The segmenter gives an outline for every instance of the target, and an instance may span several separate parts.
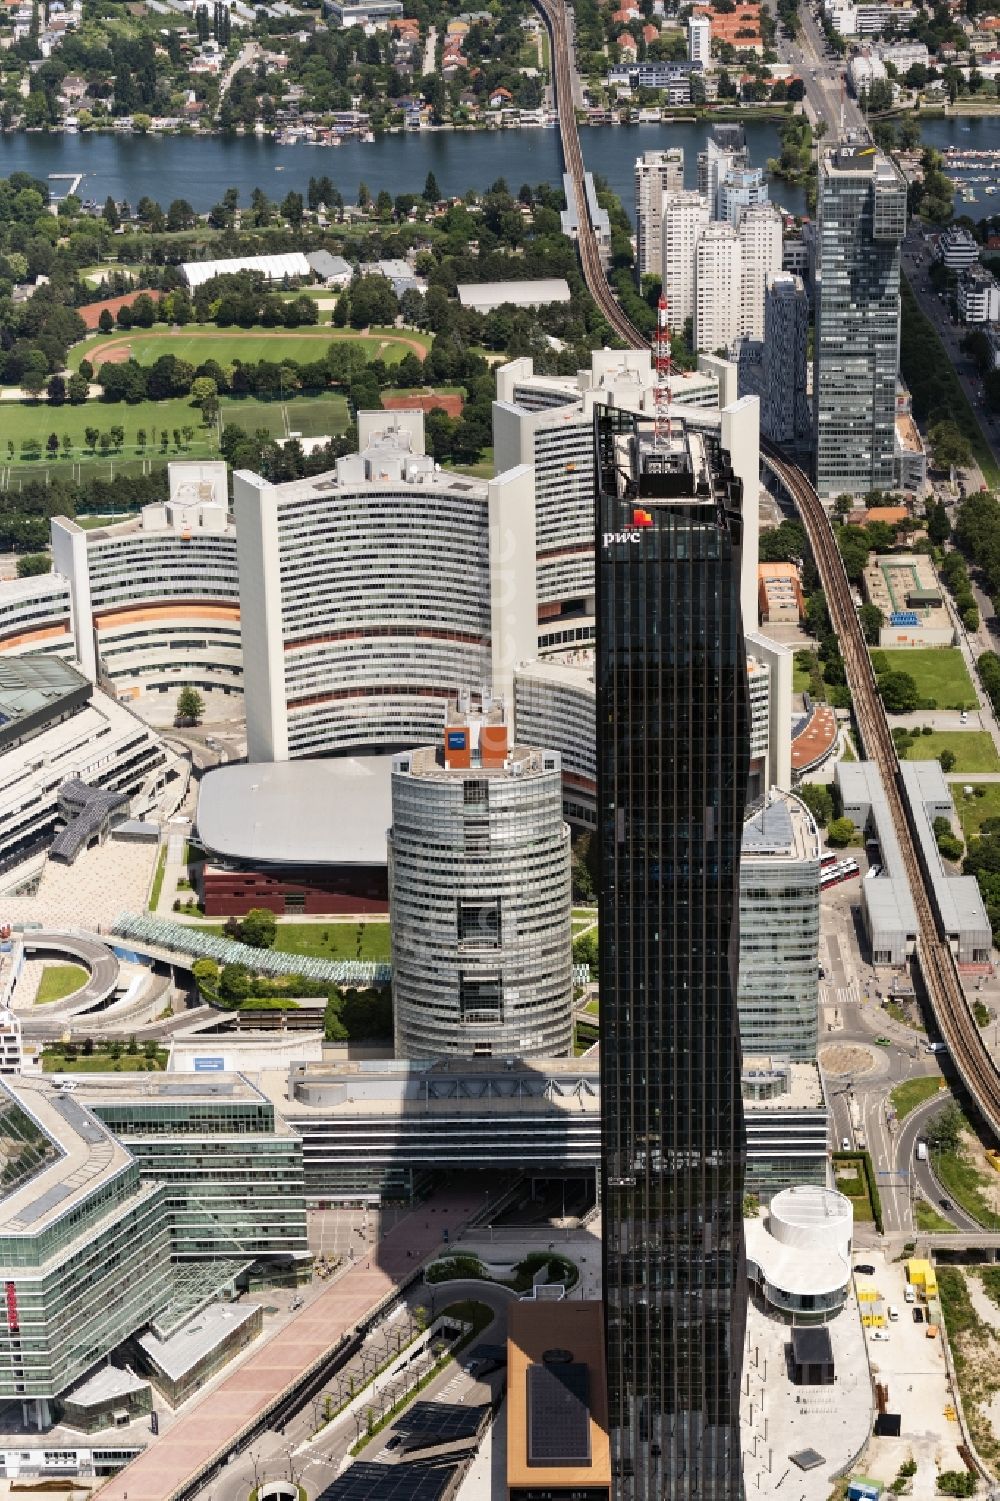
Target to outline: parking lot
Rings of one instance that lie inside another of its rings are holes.
[[[904,1261],[888,1261],[882,1251],[867,1248],[854,1259],[875,1266],[875,1276],[856,1275],[857,1291],[876,1290],[887,1305],[899,1311],[897,1320],[886,1324],[884,1331],[866,1330],[872,1371],[876,1382],[887,1387],[887,1411],[901,1415],[900,1438],[873,1437],[864,1464],[864,1472],[889,1484],[910,1455],[918,1463],[912,1490],[913,1497],[929,1501],[936,1496],[935,1478],[939,1470],[964,1469],[956,1448],[962,1437],[953,1406],[941,1337],[927,1338],[926,1308],[921,1298],[913,1306],[905,1302],[906,1275]],[[914,1322],[913,1307],[919,1307],[925,1318],[921,1323]]]

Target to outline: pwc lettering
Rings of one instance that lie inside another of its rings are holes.
[[[633,508],[631,528],[625,530],[603,533],[602,546],[606,548],[612,545],[622,543],[640,543],[642,530],[651,528],[653,524],[653,518],[650,512],[642,508]]]

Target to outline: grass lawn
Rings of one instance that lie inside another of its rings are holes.
[[[990,1181],[979,1171],[960,1146],[957,1151],[932,1151],[933,1172],[947,1195],[986,1229],[1000,1230],[1000,1217],[988,1204],[980,1190]]]
[[[132,1055],[123,1050],[120,1057],[116,1059],[106,1049],[97,1049],[89,1056],[81,1055],[68,1058],[56,1047],[44,1049],[42,1055],[43,1072],[114,1072],[165,1071],[168,1055],[167,1049],[158,1049],[155,1060],[147,1059],[142,1051]]]
[[[46,1004],[61,1000],[73,994],[85,984],[89,977],[88,971],[80,965],[72,964],[54,964],[44,967],[35,1001],[36,1005]]]
[[[914,1213],[915,1225],[917,1231],[955,1233],[955,1226],[924,1200],[917,1198],[914,1204]]]
[[[991,735],[986,731],[960,731],[934,731],[929,735],[921,735],[908,748],[906,758],[912,760],[937,759],[942,751],[949,750],[956,756],[953,772],[1000,772],[1000,760]]]
[[[981,792],[982,796],[975,795],[967,797],[961,784],[953,788],[953,795],[964,836],[967,841],[976,836],[984,822],[989,819],[1000,817],[1000,783],[980,783],[970,782],[977,793]]]
[[[852,1204],[855,1222],[872,1222],[874,1218],[862,1160],[853,1158],[848,1160],[834,1162],[835,1184],[837,1190],[849,1197]]]
[[[115,330],[107,335],[98,334],[79,342],[69,351],[68,366],[74,371],[86,357],[97,371],[109,351],[124,352],[146,366],[167,353],[197,365],[210,358],[220,364],[294,361],[307,364],[322,358],[331,342],[349,340],[371,360],[381,358],[388,364],[397,364],[408,352],[427,352],[432,338],[414,331],[374,330],[364,335],[349,329],[338,329],[325,324],[294,329],[257,327],[220,329],[213,324],[190,324],[176,331],[163,323],[147,329]]]
[[[283,437],[292,431],[307,437],[342,434],[350,424],[347,398],[336,392],[326,392],[315,396],[297,396],[282,402],[265,402],[250,398],[223,398],[221,402],[221,417],[223,426],[234,422],[250,434],[265,427],[273,436]]]
[[[160,899],[164,877],[167,849],[165,843],[160,849],[157,860],[156,868],[149,899],[148,910],[155,912]]]
[[[390,928],[388,922],[350,923],[290,923],[279,920],[274,950],[287,953],[305,955],[334,960],[349,960],[358,959],[375,962],[388,962],[390,955]],[[220,924],[204,924],[202,930],[222,935],[224,927]]]
[[[935,701],[937,709],[978,709],[978,700],[961,652],[958,648],[917,648],[919,649],[878,650],[880,656],[884,657],[889,670],[909,673],[915,680],[922,698]]]
[[[898,1120],[902,1121],[910,1112],[927,1100],[938,1094],[941,1081],[935,1076],[927,1076],[907,1080],[893,1089],[890,1098]]]
[[[494,477],[494,471],[493,450],[491,446],[482,450],[483,456],[479,462],[469,465],[442,464],[442,468],[457,473],[481,479],[489,479]]]
[[[68,435],[73,445],[70,452],[24,464],[41,472],[48,463],[55,467],[114,461],[214,456],[218,453],[217,429],[202,426],[199,412],[186,397],[159,402],[123,403],[90,402],[77,406],[52,407],[43,402],[4,403],[0,428],[4,441],[13,441],[19,455],[21,440],[34,438],[44,446],[50,434]],[[221,423],[236,423],[251,433],[264,428],[278,438],[293,430],[309,436],[343,433],[348,425],[347,399],[338,393],[328,392],[312,396],[299,396],[286,401],[263,402],[251,399],[222,398]],[[85,434],[89,426],[108,432],[113,425],[125,428],[125,441],[122,450],[109,454],[87,448]],[[185,444],[182,434],[185,426],[195,429],[190,444]],[[138,431],[145,430],[147,446],[139,448]],[[162,448],[161,432],[168,432],[167,449]],[[174,429],[181,434],[180,448],[174,444]],[[0,449],[0,461],[7,456]]]

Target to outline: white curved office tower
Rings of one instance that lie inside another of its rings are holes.
[[[500,725],[498,750],[459,754],[466,766],[452,762],[451,742],[471,732],[448,725],[443,752],[429,746],[398,756],[393,763],[389,871],[396,1054],[413,1060],[451,1056],[569,1056],[572,1044],[572,990],[570,836],[562,814],[561,762],[557,753],[517,745],[506,751],[506,731]]]
[[[228,517],[227,468],[223,461],[174,463],[168,466],[169,498],[166,503],[146,505],[136,517],[87,531],[73,521],[57,516],[51,524],[54,575],[68,581],[76,657],[84,674],[121,698],[139,702],[149,694],[174,694],[184,686],[240,693],[243,684],[235,533]]]
[[[359,453],[338,460],[334,472],[277,485],[247,471],[234,474],[249,760],[273,761],[419,744],[438,738],[446,704],[466,687],[510,698],[515,661],[536,651],[534,494],[530,469],[518,468],[486,483],[441,470],[424,452],[422,412],[359,413]]]

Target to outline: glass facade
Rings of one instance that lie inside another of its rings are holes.
[[[745,826],[740,874],[740,956],[738,1004],[742,1045],[745,1053],[775,1054],[801,1061],[815,1060],[818,1043],[820,896],[819,835],[807,806],[791,796],[773,791]]]
[[[97,1191],[83,1197],[41,1233],[20,1232],[0,1235],[0,1263],[7,1295],[0,1307],[0,1399],[52,1399],[149,1319],[165,1304],[168,1295],[169,1253],[160,1187],[140,1183],[138,1170],[130,1165]]]
[[[87,1101],[96,1116],[122,1141],[137,1163],[141,1177],[164,1185],[163,1207],[169,1234],[169,1255],[176,1261],[211,1258],[258,1257],[281,1260],[308,1255],[302,1142],[295,1134],[276,1134],[273,1105],[267,1100],[230,1098],[200,1102],[171,1103],[160,1100]]]
[[[874,489],[892,489],[895,479],[895,421],[900,332],[900,247],[906,223],[906,185],[896,165],[873,147],[838,147],[820,157],[819,176],[814,393],[817,492],[822,496],[862,494]]]
[[[602,869],[600,894],[604,1239],[604,1283],[614,1495],[617,1500],[739,1501],[742,1493],[739,1430],[739,1389],[746,1309],[742,1216],[745,1144],[736,994],[738,869],[749,760],[749,709],[740,603],[741,491],[714,437],[675,426],[655,443],[652,424],[606,408],[597,416],[598,811]]]

